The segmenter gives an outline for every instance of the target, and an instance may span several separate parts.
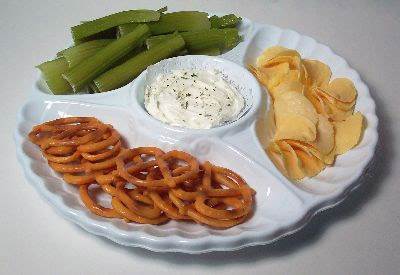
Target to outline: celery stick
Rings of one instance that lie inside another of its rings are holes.
[[[200,50],[194,51],[193,50],[192,54],[200,55],[203,55],[216,56],[221,54],[221,50],[217,47],[213,47],[215,48],[208,48]]]
[[[235,47],[238,43],[242,41],[242,38],[239,34],[237,29],[235,28],[226,28],[221,30],[223,31],[225,36],[224,38],[225,42],[224,45],[224,51],[229,50]]]
[[[62,57],[64,52],[69,49],[75,46],[71,46],[69,47],[64,49],[59,51],[60,52],[57,52],[56,56],[58,57]]]
[[[95,82],[90,82],[88,86],[90,93],[98,93],[100,92],[97,87],[94,83]]]
[[[223,50],[225,45],[225,33],[221,30],[215,29],[211,29],[211,30],[191,32],[186,32],[181,34],[184,39],[186,43],[186,48],[191,52],[193,52],[210,48],[218,48]]]
[[[132,31],[136,28],[138,24],[136,23],[126,23],[128,24],[124,24],[117,27],[117,36],[118,38],[122,37],[126,35]]]
[[[179,51],[174,54],[173,56],[183,56],[188,54],[189,53],[187,49],[183,49]]]
[[[66,72],[68,69],[68,64],[62,56],[57,59],[45,62],[35,67],[41,71],[43,80],[45,81],[48,87],[52,93],[57,95],[62,94],[73,94],[72,88],[66,80],[62,77],[62,73]]]
[[[80,24],[71,28],[72,36],[74,41],[79,41],[83,39],[93,35],[107,30],[120,25],[133,22],[138,23],[146,22],[155,21],[159,20],[160,16],[159,12],[151,10],[130,10],[128,11],[124,11],[113,14],[97,19]]]
[[[207,13],[195,11],[182,11],[172,13],[162,14],[159,21],[149,23],[149,26],[153,35],[165,34],[174,32],[175,31],[190,31],[205,30],[210,29],[211,25]],[[117,34],[120,38],[125,35],[131,31],[135,27],[134,23],[129,23],[118,26]]]
[[[145,39],[142,39],[142,43],[141,41],[142,46],[137,47],[121,58],[110,67],[111,68],[117,67],[118,66],[124,63],[135,56],[142,52],[146,50],[147,49],[143,46],[144,42]]]
[[[143,47],[140,47],[136,48],[128,54],[123,57],[115,63],[112,67],[118,66],[129,60],[131,58],[135,56],[139,53],[144,51],[146,49]],[[92,94],[101,92],[99,90],[93,81],[88,84],[88,92]]]
[[[193,53],[198,54],[198,50],[199,51],[207,50],[211,48],[217,48],[221,51],[225,51],[230,49],[236,46],[240,41],[240,37],[237,29],[231,28],[227,28],[225,29],[214,29],[199,31],[185,32],[179,33],[185,41],[189,53]],[[164,35],[161,35],[149,37],[146,41],[146,45],[148,49],[149,49],[159,44],[172,37],[177,34],[168,34]],[[214,49],[214,53],[216,52]]]
[[[221,17],[215,16],[215,15],[211,17],[210,16],[211,28],[216,28],[220,29],[225,28],[231,28],[235,27],[240,23],[242,19],[233,14],[229,14]]]
[[[211,24],[211,28],[217,28],[218,30],[219,26],[219,23],[220,17],[215,15],[213,17],[212,15],[209,19],[209,20]]]
[[[211,24],[208,18],[208,14],[204,12],[192,11],[182,11],[178,12],[163,14],[161,15],[159,21],[155,22],[150,22],[149,26],[153,35],[171,33],[175,31],[194,31],[210,29]]]
[[[163,43],[155,46],[151,49],[143,52],[132,58],[126,62],[106,72],[98,77],[94,81],[100,92],[106,92],[120,87],[128,83],[138,76],[138,75],[150,65],[158,62],[163,59],[170,57],[184,48],[185,43],[181,36],[177,35],[177,36],[167,40]]]
[[[101,49],[103,48],[115,40],[111,39],[105,39],[101,40],[95,40],[86,42],[73,47],[71,47],[62,51],[62,54],[68,63],[69,67],[71,68],[75,66],[85,59],[91,56],[92,56]]]
[[[177,35],[178,34],[172,33],[174,34],[169,34],[154,36],[152,36],[146,39],[146,42],[145,42],[147,49],[149,49],[153,47],[158,44],[162,43],[167,40]]]
[[[116,28],[111,28],[94,34],[80,39],[75,39],[74,42],[75,45],[78,45],[85,42],[95,40],[114,39],[118,38],[117,37],[117,32]]]
[[[92,56],[82,61],[79,65],[69,69],[69,70],[62,75],[71,85],[74,91],[78,91],[80,90],[94,79],[112,67],[119,60],[135,48],[142,45],[143,41],[150,34],[148,25],[141,24],[134,31],[123,37],[112,42]]]

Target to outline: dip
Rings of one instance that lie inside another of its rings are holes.
[[[162,74],[158,75],[154,82],[146,87],[144,101],[145,107],[150,115],[159,120],[170,125],[196,129],[207,129],[221,125],[237,118],[244,106],[244,98],[238,91],[222,78],[221,73],[212,70],[208,71],[198,70],[175,70],[168,74]]]

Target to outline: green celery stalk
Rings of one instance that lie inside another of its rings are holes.
[[[117,27],[117,36],[118,38],[122,37],[126,35],[132,31],[136,28],[138,24],[136,23],[126,23],[128,24],[124,24]]]
[[[160,16],[160,12],[155,11],[151,10],[131,10],[127,11],[124,11],[113,14],[97,19],[80,24],[71,28],[72,36],[74,41],[77,42],[88,37],[92,36],[96,34],[110,29],[123,24],[132,22],[139,23],[154,21],[159,20]]]
[[[221,51],[225,51],[230,49],[236,46],[240,41],[240,37],[237,29],[231,28],[227,28],[225,29],[213,29],[201,31],[183,32],[179,33],[185,41],[186,47],[190,53],[198,54],[199,51],[207,50],[213,48],[217,48]],[[176,35],[177,34],[166,34],[164,35],[153,36],[146,39],[146,45],[148,49],[150,49],[155,46]],[[214,49],[214,53],[216,52]]]
[[[73,94],[72,88],[68,82],[62,77],[62,73],[66,72],[68,69],[68,62],[62,57],[57,58],[57,59],[45,62],[35,67],[41,71],[43,80],[45,81],[48,87],[52,93],[57,95],[64,94]]]
[[[95,82],[90,82],[92,83],[88,83],[90,84],[88,85],[90,93],[99,93],[99,91],[97,87],[94,83]]]
[[[239,43],[242,41],[242,37],[239,34],[237,29],[235,28],[226,28],[221,30],[224,32],[225,37],[224,50],[229,50],[233,48]]]
[[[111,28],[94,34],[80,39],[75,39],[74,42],[75,45],[78,45],[85,42],[90,41],[97,40],[112,39],[116,39],[117,37],[117,33],[116,28]]]
[[[150,22],[149,25],[152,34],[155,35],[170,33],[177,31],[194,31],[210,29],[211,24],[208,18],[208,14],[204,12],[192,11],[179,11],[181,12],[176,12],[164,14],[161,15],[159,21],[155,22]]]
[[[188,55],[188,53],[189,53],[187,49],[186,50],[185,48],[175,53],[173,56],[181,56]]]
[[[150,34],[148,25],[143,24],[138,26],[134,31],[123,37],[114,41],[101,49],[91,57],[84,60],[77,66],[70,68],[67,72],[63,73],[63,77],[70,83],[74,91],[78,91],[113,66],[122,58],[134,49],[142,45],[144,40]]]
[[[64,52],[69,49],[75,46],[71,46],[69,47],[64,49],[59,51],[60,52],[57,52],[56,56],[58,57],[62,57]]]
[[[124,63],[135,56],[141,52],[145,51],[145,47],[138,47],[136,48],[124,56],[112,65],[111,67],[115,67],[120,65]],[[87,86],[90,93],[97,93],[101,92],[99,90],[93,81],[87,85]]]
[[[86,42],[69,48],[62,51],[62,55],[66,60],[67,61],[70,68],[74,67],[82,61],[92,56],[101,49],[103,48],[115,40],[111,39],[105,39],[101,40],[95,40]]]
[[[225,42],[225,33],[221,30],[215,29],[211,29],[211,30],[191,32],[182,33],[182,37],[185,39],[187,49],[191,52],[199,51],[210,48],[219,48],[220,50],[224,50]]]
[[[147,49],[149,49],[171,38],[176,36],[179,33],[175,33],[171,34],[167,34],[155,36],[150,36],[152,37],[147,38],[145,42]]]
[[[226,28],[233,28],[237,26],[241,21],[242,19],[233,14],[230,14],[219,17],[215,15],[211,17],[210,18],[211,28],[215,28],[219,29]]]
[[[203,30],[210,29],[211,24],[208,18],[208,14],[203,12],[193,11],[182,11],[172,13],[162,14],[159,21],[149,23],[150,28],[153,35],[157,35],[171,33],[175,31],[190,31]],[[120,38],[125,35],[134,29],[135,25],[134,23],[129,23],[118,26],[117,34]]]
[[[177,35],[177,36],[167,40],[163,43],[157,45],[151,49],[140,53],[123,64],[112,69],[97,77],[94,81],[100,92],[106,92],[120,87],[130,82],[149,66],[173,55],[183,49],[185,45],[185,43],[181,36]]]
[[[124,56],[112,65],[111,68],[117,67],[118,66],[124,63],[135,56],[142,52],[146,50],[147,49],[143,46],[138,46],[140,47],[137,47]],[[142,44],[144,44],[144,40],[146,39],[143,39],[141,43]]]

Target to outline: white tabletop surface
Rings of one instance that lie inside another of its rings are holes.
[[[0,17],[1,89],[0,126],[1,149],[0,158],[1,192],[0,201],[0,274],[7,274],[212,274],[347,274],[400,274],[400,168],[399,164],[400,134],[400,0],[322,1],[281,1],[277,0],[217,1],[100,1],[96,0],[40,1],[19,0],[15,1],[1,1]],[[360,74],[369,87],[377,105],[377,110],[380,121],[380,139],[374,162],[363,185],[340,205],[317,216],[301,231],[271,245],[244,249],[236,252],[193,255],[153,253],[142,249],[122,247],[102,238],[91,235],[57,215],[25,180],[16,158],[12,134],[14,130],[17,110],[25,101],[37,75],[34,65],[52,57],[57,50],[63,48],[70,41],[68,27],[88,18],[98,17],[116,11],[137,8],[158,8],[167,4],[171,9],[200,10],[204,9],[238,14],[256,21],[294,29],[332,47],[334,51],[345,58]]]

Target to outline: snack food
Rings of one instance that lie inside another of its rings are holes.
[[[215,15],[209,18],[207,12],[191,11],[183,11],[167,13],[167,6],[158,10],[133,10],[123,11],[93,20],[82,22],[78,25],[71,28],[74,45],[57,53],[56,59],[45,62],[36,67],[42,72],[42,79],[50,92],[54,94],[69,94],[86,92],[93,93],[106,92],[123,86],[134,79],[149,66],[169,57],[180,55],[193,54],[218,55],[235,47],[241,40],[237,26],[241,23],[241,18],[231,14],[220,17]]]
[[[29,139],[40,147],[51,168],[62,174],[65,181],[79,187],[80,197],[87,208],[97,215],[109,218],[121,218],[128,222],[155,224],[164,223],[171,219],[178,220],[191,220],[217,228],[229,228],[245,221],[249,216],[252,210],[254,192],[240,176],[231,170],[213,165],[207,161],[201,165],[194,156],[185,152],[176,150],[167,152],[155,147],[142,147],[130,149],[123,148],[123,143],[119,134],[111,125],[104,124],[95,118],[87,117],[69,117],[54,120],[35,126],[29,134]],[[111,207],[105,207],[99,204],[90,193],[91,188],[100,188],[111,197]]]
[[[291,179],[299,180],[305,177],[311,177],[316,175],[328,165],[332,165],[336,155],[343,154],[358,144],[362,135],[363,125],[363,117],[361,113],[354,113],[357,96],[357,92],[352,81],[346,78],[336,78],[331,81],[331,71],[329,66],[317,60],[302,59],[297,51],[278,46],[267,48],[257,59],[255,67],[250,64],[249,69],[268,90],[271,99],[271,103],[268,113],[264,112],[265,117],[269,116],[269,120],[265,118],[261,120],[264,125],[258,125],[258,132],[266,151],[278,169],[284,174]],[[267,120],[270,125],[265,125]]]

